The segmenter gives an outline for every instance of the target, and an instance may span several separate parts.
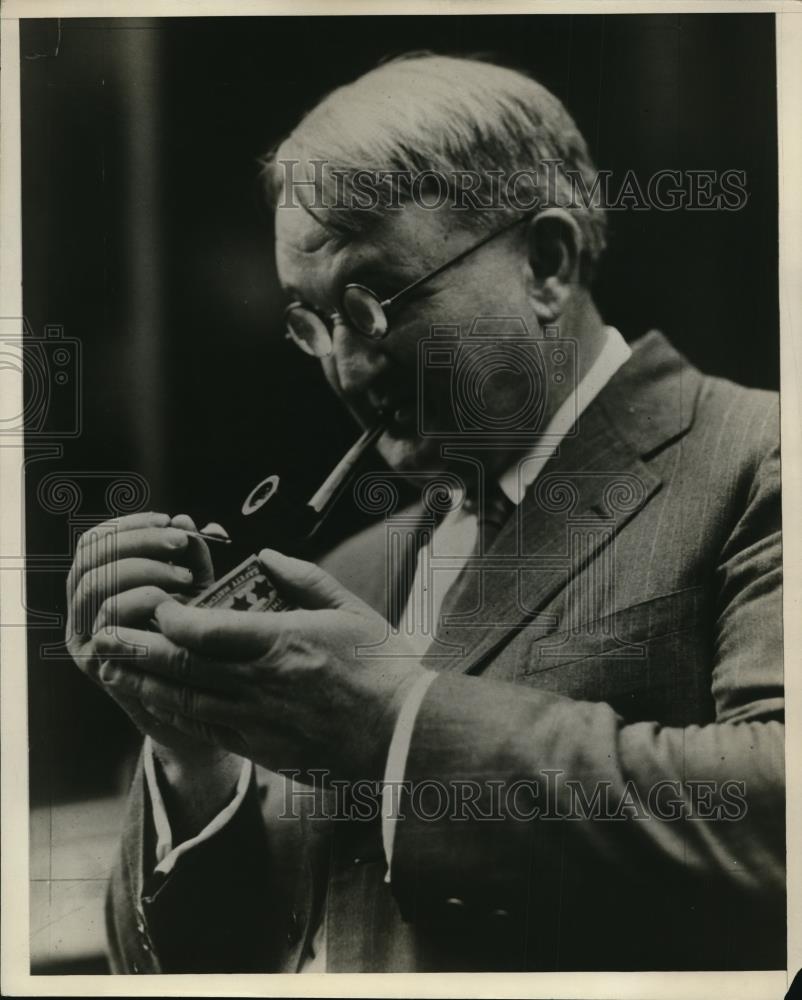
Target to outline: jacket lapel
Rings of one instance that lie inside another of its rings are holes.
[[[539,629],[545,634],[557,627],[553,617],[541,613],[551,600],[612,541],[618,531],[644,508],[661,484],[661,479],[643,460],[690,427],[701,378],[660,335],[653,332],[636,344],[632,357],[581,416],[574,435],[564,439],[486,555],[469,563],[449,593],[437,637],[448,646],[432,644],[423,660],[430,669],[476,673],[483,669],[489,656],[522,628]]]

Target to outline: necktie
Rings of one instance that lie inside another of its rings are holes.
[[[462,506],[467,513],[474,513],[477,519],[477,537],[471,559],[487,554],[499,533],[514,511],[515,506],[503,491],[497,482],[493,482],[485,490],[483,495],[477,500],[468,497]]]
[[[515,505],[503,492],[498,484],[494,482],[487,487],[482,495],[477,500],[466,499],[462,507],[469,513],[475,513],[477,520],[477,534],[473,549],[465,565],[445,595],[440,610],[436,627],[436,636],[446,642],[453,641],[455,635],[443,623],[447,617],[455,612],[462,597],[477,587],[479,575],[482,571],[482,558],[488,554],[501,530],[511,517],[515,509]],[[468,603],[472,604],[473,600],[469,599]]]

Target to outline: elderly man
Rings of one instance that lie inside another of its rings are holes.
[[[296,610],[259,614],[185,607],[175,596],[195,594],[213,581],[208,551],[188,517],[141,513],[101,527],[82,540],[70,578],[70,647],[78,663],[108,690],[146,735],[108,908],[112,967],[120,972],[535,970],[761,968],[784,967],[784,865],[780,503],[777,397],[701,375],[656,332],[629,346],[598,314],[589,283],[605,242],[605,217],[592,196],[596,172],[574,123],[554,96],[520,73],[470,60],[416,55],[387,64],[329,95],[276,150],[266,165],[276,218],[276,251],[289,335],[322,365],[333,389],[363,425],[387,420],[378,446],[391,472],[422,488],[423,503],[389,516],[328,556],[325,570],[266,549],[260,555],[265,570]],[[446,501],[426,487],[448,485]]]

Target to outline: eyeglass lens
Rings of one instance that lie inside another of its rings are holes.
[[[294,342],[306,353],[315,357],[324,357],[330,353],[332,348],[331,336],[323,320],[317,314],[302,306],[294,306],[287,310],[285,317],[288,333]]]
[[[351,284],[346,287],[343,294],[342,305],[348,319],[357,331],[368,338],[380,338],[386,334],[388,329],[388,321],[381,303],[374,293],[361,285]]]
[[[388,329],[388,321],[379,299],[367,288],[357,285],[348,285],[344,291],[342,301],[342,308],[348,321],[356,331],[367,338],[376,339],[384,336]],[[312,310],[300,305],[294,305],[288,309],[285,315],[288,333],[305,353],[318,357],[324,357],[332,351],[331,334],[324,320]]]

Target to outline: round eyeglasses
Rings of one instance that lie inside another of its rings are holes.
[[[331,353],[333,347],[331,329],[338,322],[343,319],[358,333],[367,339],[380,340],[389,332],[389,323],[385,310],[395,299],[380,300],[376,294],[363,285],[352,283],[345,286],[341,299],[341,308],[328,316],[310,306],[297,301],[292,302],[286,307],[284,315],[288,336],[307,354],[317,357],[324,357]]]
[[[348,283],[343,290],[340,301],[340,309],[327,314],[310,305],[296,300],[288,304],[284,312],[287,335],[306,354],[319,358],[327,357],[333,350],[332,331],[337,322],[344,321],[360,335],[369,340],[378,341],[387,336],[390,328],[388,313],[402,298],[494,239],[532,216],[534,212],[528,212],[498,229],[492,231],[470,246],[405,287],[389,298],[382,299],[365,285]]]

